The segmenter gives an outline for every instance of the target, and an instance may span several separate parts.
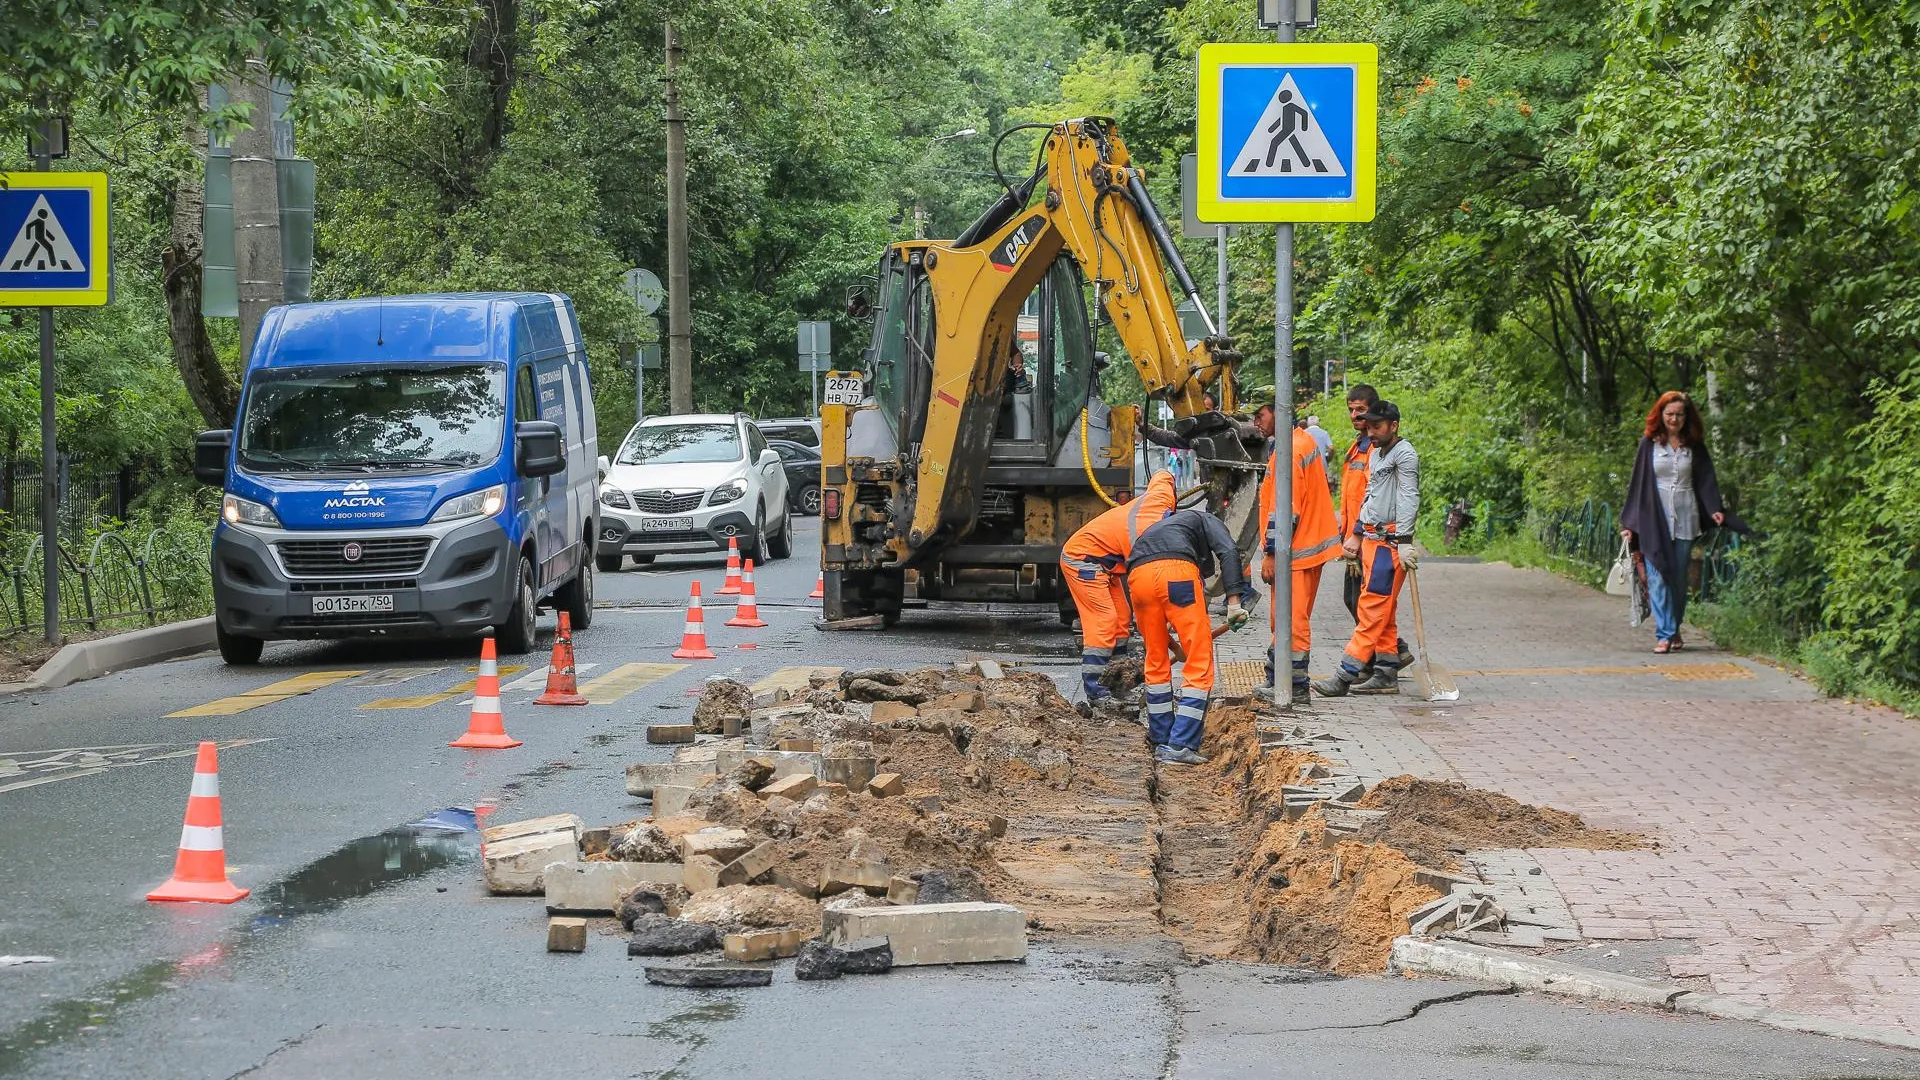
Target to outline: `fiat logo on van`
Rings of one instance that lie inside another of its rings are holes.
[[[343,546],[342,553],[343,559],[348,562],[357,562],[362,558],[363,548],[359,542],[348,542]]]

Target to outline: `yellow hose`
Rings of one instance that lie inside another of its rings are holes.
[[[1097,480],[1091,460],[1088,431],[1089,419],[1089,411],[1083,407],[1080,425],[1083,465],[1090,484],[1094,492],[1110,507],[1116,507],[1120,504],[1107,495]]]

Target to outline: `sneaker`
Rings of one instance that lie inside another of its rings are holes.
[[[1199,765],[1208,763],[1209,759],[1194,749],[1162,745],[1154,748],[1154,757],[1156,761],[1165,764]]]

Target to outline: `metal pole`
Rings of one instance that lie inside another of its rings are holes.
[[[810,382],[812,401],[812,408],[811,417],[819,417],[818,372],[817,361],[810,359],[809,363],[810,375]]]
[[[644,400],[644,342],[636,347],[635,361],[636,367],[636,422],[643,421],[645,417]]]
[[[665,113],[666,117],[668,249],[668,348],[667,369],[669,381],[670,413],[683,414],[693,411],[690,282],[688,245],[687,166],[685,128],[675,79],[680,60],[681,46],[669,22],[665,28],[666,61]]]
[[[41,526],[43,569],[43,611],[44,639],[49,644],[58,644],[61,639],[59,620],[58,536],[57,521],[59,488],[56,434],[54,340],[54,310],[46,305],[39,312],[41,457]],[[45,135],[37,144],[35,167],[40,172],[51,172],[52,126],[56,122],[49,117]]]
[[[1218,332],[1224,337],[1228,334],[1228,315],[1229,279],[1227,242],[1229,234],[1229,226],[1222,224],[1216,226],[1217,254],[1217,295],[1216,304]]]
[[[1293,273],[1294,236],[1292,223],[1283,222],[1276,225],[1276,315],[1274,376],[1275,488],[1274,515],[1270,528],[1275,539],[1275,571],[1271,599],[1276,630],[1273,645],[1273,699],[1276,704],[1291,698],[1292,559],[1292,459],[1294,278]],[[1277,42],[1288,43],[1295,41],[1295,0],[1281,0]],[[1288,687],[1288,697],[1282,697],[1282,686]]]

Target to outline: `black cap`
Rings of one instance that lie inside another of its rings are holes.
[[[1395,403],[1382,399],[1370,405],[1362,418],[1367,421],[1383,421],[1396,422],[1400,420],[1400,411]]]

